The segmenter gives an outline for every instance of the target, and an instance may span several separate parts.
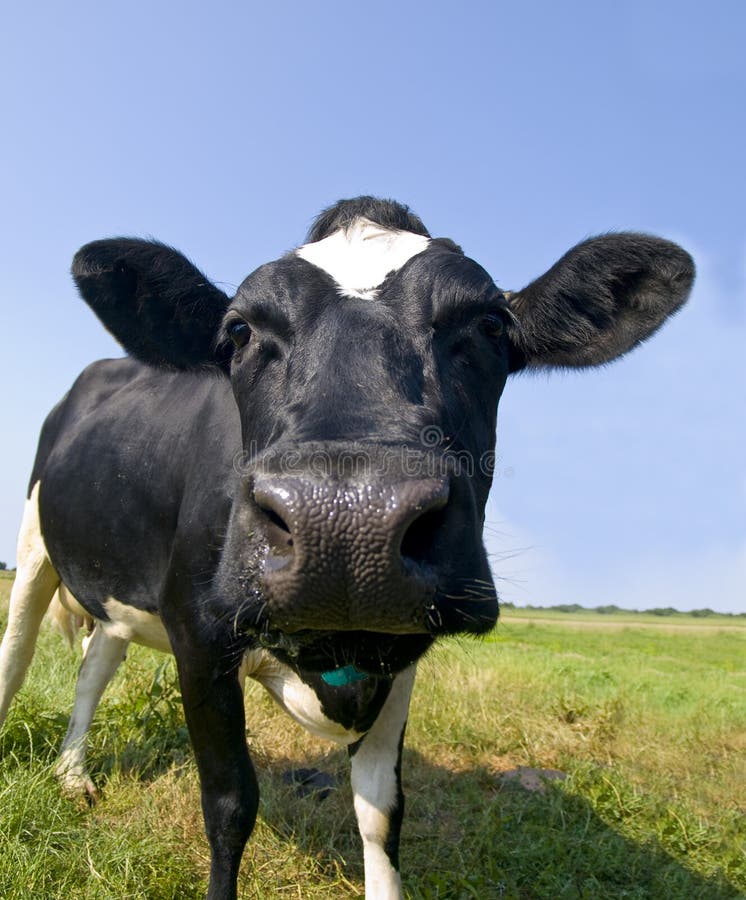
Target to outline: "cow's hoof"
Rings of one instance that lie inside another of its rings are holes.
[[[289,769],[282,774],[283,784],[294,785],[298,796],[302,797],[313,795],[320,801],[326,799],[332,791],[338,787],[338,781],[334,776],[313,768]]]
[[[93,805],[99,800],[99,793],[96,786],[88,774],[79,774],[57,770],[56,774],[59,780],[63,794],[70,800],[77,800],[82,799],[89,805]]]

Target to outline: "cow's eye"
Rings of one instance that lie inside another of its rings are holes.
[[[495,339],[499,338],[503,335],[505,328],[505,321],[504,316],[500,313],[491,313],[483,317],[481,324],[482,329],[487,336]]]
[[[249,341],[251,334],[251,327],[244,321],[240,320],[236,320],[227,325],[227,333],[236,349],[244,347]]]

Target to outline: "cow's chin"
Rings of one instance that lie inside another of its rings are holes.
[[[432,645],[434,637],[428,634],[411,634],[397,635],[368,631],[299,631],[292,634],[268,630],[256,636],[258,644],[271,652],[276,658],[297,670],[324,673],[351,666],[359,673],[379,677],[391,677],[417,661]]]

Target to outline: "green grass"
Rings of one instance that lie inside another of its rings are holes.
[[[562,614],[559,622],[541,611],[512,610],[489,641],[446,643],[421,664],[405,750],[404,773],[407,807],[402,840],[403,885],[410,898],[654,898],[733,898],[746,896],[746,765],[746,628],[731,620],[696,619],[677,630],[668,618],[631,616],[607,628],[605,616]],[[54,632],[44,629],[32,670],[0,737],[0,897],[9,900],[60,898],[197,898],[205,891],[208,860],[200,813],[198,785],[180,710],[173,663],[153,652],[134,647],[100,707],[92,736],[90,763],[103,795],[95,808],[63,798],[51,772],[71,707],[77,658]],[[242,897],[349,898],[362,896],[362,857],[348,788],[346,754],[307,735],[276,708],[259,687],[247,693],[248,737],[260,776],[262,799],[259,823],[245,855],[240,884]],[[292,764],[315,766],[336,773],[344,785],[321,804],[312,797],[297,799],[280,774]],[[500,776],[517,765],[558,770],[566,775],[533,793]],[[0,577],[0,620],[3,624],[9,577]]]

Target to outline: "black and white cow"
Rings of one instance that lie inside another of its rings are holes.
[[[0,723],[30,663],[41,617],[60,584],[97,623],[83,664],[74,714],[61,764],[63,775],[85,779],[81,743],[101,691],[132,640],[174,651],[200,779],[205,825],[211,851],[209,898],[235,898],[239,862],[257,812],[257,782],[246,744],[239,668],[262,683],[285,709],[311,731],[349,745],[355,808],[363,841],[367,898],[400,897],[398,846],[403,807],[399,760],[416,663],[441,634],[483,634],[495,625],[499,606],[481,536],[491,472],[483,463],[494,449],[497,403],[509,374],[525,368],[596,366],[622,355],[648,336],[685,301],[695,273],[692,259],[676,244],[641,234],[611,234],[582,242],[522,292],[506,293],[450,239],[432,239],[419,219],[399,204],[364,197],[336,204],[317,219],[303,247],[251,273],[231,300],[174,249],[155,242],[129,239],[100,240],[82,248],[74,258],[73,276],[84,299],[130,354],[130,358],[100,361],[86,369],[43,425],[19,541],[18,568],[0,660]]]

